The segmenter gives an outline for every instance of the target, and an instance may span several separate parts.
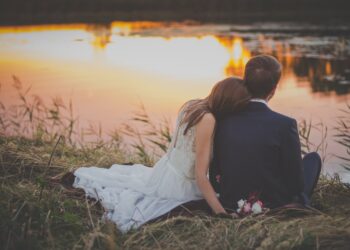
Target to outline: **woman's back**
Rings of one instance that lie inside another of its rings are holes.
[[[195,182],[195,126],[189,129],[185,135],[184,133],[187,124],[182,122],[182,120],[186,111],[186,105],[180,112],[177,119],[176,128],[171,142],[166,154],[155,164],[154,169],[149,181],[149,185],[159,185],[157,188],[157,196],[171,198],[179,200],[190,200],[202,198],[202,196]]]

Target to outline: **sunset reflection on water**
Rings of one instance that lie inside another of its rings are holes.
[[[242,76],[245,64],[252,56],[262,53],[272,54],[283,63],[283,75],[276,96],[270,104],[274,109],[299,119],[311,119],[324,122],[331,125],[335,118],[337,110],[344,107],[349,98],[349,87],[345,84],[341,85],[329,79],[346,71],[349,64],[349,58],[338,60],[327,57],[306,57],[304,48],[288,41],[293,39],[280,39],[269,34],[259,33],[244,33],[234,32],[228,27],[221,25],[208,25],[150,22],[114,22],[109,24],[41,25],[35,26],[0,27],[0,80],[2,87],[0,94],[2,102],[9,105],[15,102],[15,93],[12,84],[11,76],[16,75],[27,85],[32,85],[33,93],[47,99],[57,96],[72,100],[81,122],[100,121],[107,131],[130,119],[130,113],[141,101],[151,114],[158,118],[164,116],[174,119],[180,106],[187,100],[206,96],[215,82],[232,75]],[[340,42],[337,48],[343,46]]]

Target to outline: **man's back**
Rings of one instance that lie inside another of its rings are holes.
[[[301,163],[301,159],[300,144],[295,120],[274,112],[268,108],[266,104],[257,102],[250,102],[244,110],[218,121],[215,135],[213,168],[211,170],[211,180],[215,180],[216,171],[220,172],[220,200],[225,208],[234,209],[238,200],[248,198],[250,193],[257,192],[262,200],[270,207],[280,206],[289,202],[303,191],[303,173]]]

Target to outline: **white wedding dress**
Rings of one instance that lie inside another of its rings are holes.
[[[77,169],[74,173],[75,177],[74,187],[84,189],[87,196],[100,200],[102,206],[106,209],[105,218],[115,222],[117,226],[123,233],[133,228],[137,228],[148,221],[156,218],[168,212],[174,208],[188,201],[202,199],[202,195],[196,184],[194,171],[195,163],[194,141],[195,137],[195,127],[189,129],[185,136],[183,135],[186,124],[179,125],[185,111],[181,111],[178,118],[175,132],[167,152],[152,168],[137,164],[131,166],[127,165],[112,165],[109,169],[94,167],[84,167]]]

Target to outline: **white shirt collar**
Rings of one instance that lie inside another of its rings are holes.
[[[249,100],[251,101],[249,102],[258,102],[263,103],[268,106],[268,104],[266,100],[258,98],[253,98]]]

